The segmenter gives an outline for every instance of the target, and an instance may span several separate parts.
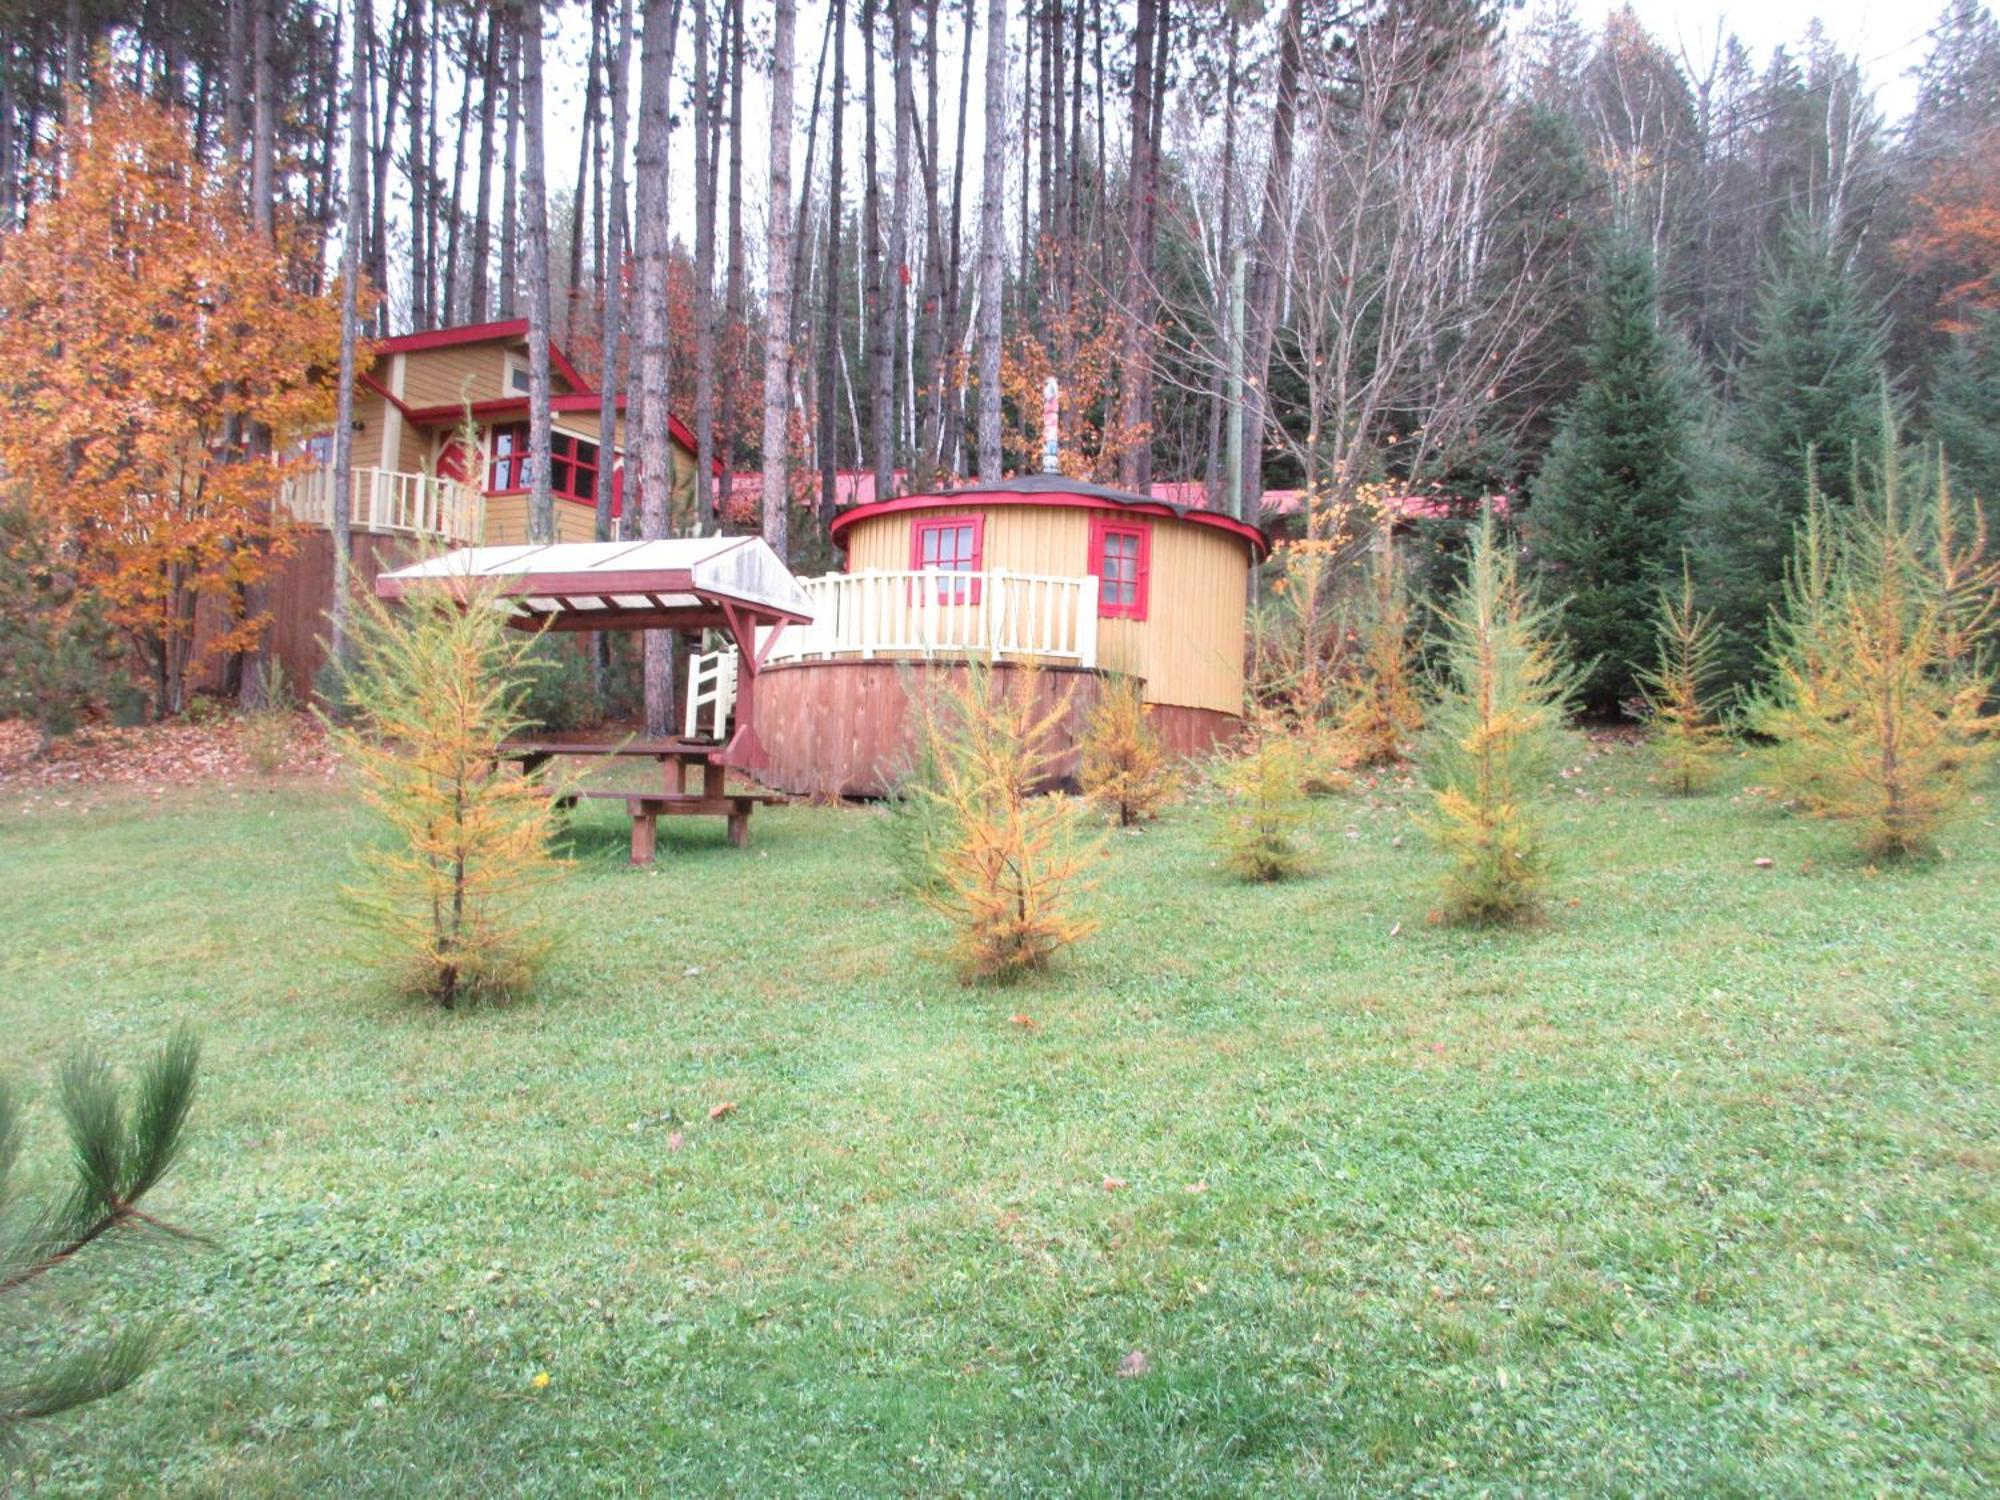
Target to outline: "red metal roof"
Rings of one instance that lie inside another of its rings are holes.
[[[1258,559],[1269,555],[1271,542],[1260,528],[1217,512],[1124,492],[1057,475],[1036,474],[989,484],[976,482],[957,489],[901,497],[854,506],[837,516],[831,526],[834,542],[845,547],[844,532],[856,521],[886,514],[972,502],[1121,511],[1168,517],[1226,532],[1249,545]]]
[[[524,318],[511,319],[422,331],[378,340],[374,346],[376,356],[415,353],[479,343],[524,340],[528,337],[528,320]],[[551,339],[550,358],[552,369],[571,385],[574,393],[589,393],[589,386],[562,350]]]

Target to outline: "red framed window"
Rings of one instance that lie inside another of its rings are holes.
[[[599,445],[558,431],[551,436],[551,488],[556,495],[586,503],[595,502],[599,462]],[[529,425],[524,422],[495,426],[492,436],[487,490],[489,494],[524,493],[529,487]]]
[[[983,516],[951,516],[915,521],[911,536],[911,570],[916,571],[979,573],[983,566]],[[947,603],[979,603],[979,580],[939,580],[938,600]]]
[[[1090,572],[1099,579],[1098,615],[1103,618],[1145,619],[1147,615],[1150,528],[1144,524],[1094,518],[1091,525],[1089,563]]]

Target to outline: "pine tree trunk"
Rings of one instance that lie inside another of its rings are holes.
[[[409,178],[411,194],[411,241],[409,257],[409,302],[412,329],[430,327],[430,311],[426,279],[428,259],[427,238],[430,215],[432,160],[421,154],[429,146],[429,117],[425,105],[426,75],[424,69],[426,39],[421,0],[408,0],[408,22],[405,40],[409,53],[410,107]]]
[[[613,449],[617,446],[620,375],[619,352],[623,318],[624,243],[626,236],[626,188],[624,168],[628,133],[627,96],[633,27],[632,0],[618,0],[618,34],[610,65],[611,111],[611,156],[606,238],[605,275],[601,293],[600,464],[595,497],[595,536],[598,541],[610,541],[612,530]],[[626,482],[623,500],[628,507],[636,500],[636,487]],[[626,446],[629,454],[632,427],[627,423]],[[628,532],[633,526],[629,512],[623,519]]]
[[[1152,70],[1158,14],[1157,0],[1138,0],[1134,41],[1134,61],[1130,99],[1130,155],[1127,178],[1126,238],[1127,254],[1122,287],[1118,480],[1125,489],[1138,492],[1144,480],[1141,448],[1150,442],[1145,430],[1148,403],[1145,373],[1150,356],[1149,321],[1151,283],[1145,245],[1150,202],[1154,79]]]
[[[1217,264],[1219,268],[1212,307],[1214,331],[1204,478],[1205,504],[1211,509],[1222,509],[1222,456],[1224,444],[1224,421],[1230,360],[1230,313],[1233,279],[1228,270],[1233,262],[1233,207],[1236,194],[1236,126],[1239,28],[1233,12],[1227,20],[1221,210],[1219,223]]]
[[[1017,285],[1019,332],[1028,332],[1033,260],[1030,225],[1033,203],[1031,176],[1034,161],[1036,32],[1033,0],[1022,0],[1024,55],[1021,95],[1020,183],[1021,201],[1017,271]]]
[[[599,123],[599,79],[605,0],[591,0],[590,39],[583,79],[585,106],[582,129],[579,136],[564,305],[564,332],[566,345],[575,353],[578,310],[584,278],[585,187],[591,177],[592,163],[601,147]],[[601,214],[601,195],[595,209]]]
[[[1006,0],[988,0],[988,29],[985,84],[985,134],[980,243],[978,343],[979,383],[978,450],[979,478],[986,483],[998,482],[1003,475],[1001,411],[1002,290],[1006,47]]]
[[[1073,359],[1074,331],[1073,313],[1077,300],[1081,243],[1083,139],[1084,14],[1081,4],[1074,8],[1071,48],[1072,56],[1068,166],[1062,231],[1063,247],[1060,258],[1063,311],[1065,315],[1067,355]]]
[[[521,61],[520,107],[524,126],[525,167],[523,187],[524,239],[528,309],[530,451],[529,535],[532,542],[552,543],[556,538],[550,457],[552,430],[550,352],[551,295],[542,90],[542,0],[515,0],[516,42]]]
[[[922,296],[917,310],[917,363],[923,378],[923,402],[915,447],[910,463],[909,478],[912,492],[926,492],[934,482],[941,438],[943,386],[941,326],[945,276],[938,165],[939,148],[938,29],[942,0],[928,0],[926,7],[925,63],[926,71],[925,124],[917,139],[924,206],[926,262]],[[899,71],[899,92],[909,91],[907,59]],[[913,98],[907,106],[913,117],[915,107]]]
[[[965,363],[962,357],[964,299],[962,293],[963,208],[973,46],[978,0],[965,0],[964,41],[961,50],[958,109],[955,130],[948,268],[944,289],[943,343],[950,374],[948,382],[941,387],[940,398],[949,411],[941,461],[948,473],[958,477],[969,471],[964,461],[964,413]]]
[[[469,320],[475,323],[487,321],[491,315],[492,303],[489,274],[491,262],[491,187],[501,62],[501,27],[498,16],[489,14],[481,73],[480,142],[475,214],[471,246],[469,272],[470,293]]]
[[[670,85],[679,15],[679,0],[645,0],[640,97],[636,150],[637,222],[635,236],[639,273],[637,289],[639,353],[635,390],[636,445],[639,457],[639,534],[647,540],[668,535],[673,474],[669,419],[669,340],[667,290],[669,236],[667,182],[671,129]],[[645,732],[656,737],[670,734],[676,701],[671,637],[667,631],[647,631],[644,643]]]
[[[84,27],[81,0],[65,0],[63,24],[62,84],[66,91],[81,88],[86,71],[85,60],[88,39]]]
[[[468,15],[465,59],[459,115],[460,127],[455,133],[456,141],[449,207],[450,219],[443,277],[441,321],[447,325],[459,321],[460,270],[464,219],[462,192],[467,138],[470,133],[463,125],[470,117],[472,88],[478,51],[480,11],[474,10]],[[480,315],[476,309],[469,321],[477,321]]]
[[[226,42],[223,63],[223,101],[221,128],[222,149],[232,171],[240,171],[243,164],[244,114],[243,105],[246,92],[246,65],[249,55],[250,6],[253,0],[227,0],[225,11]]]
[[[713,152],[712,119],[714,111],[710,63],[710,0],[693,0],[695,63],[692,126],[695,138],[695,229],[693,306],[695,341],[695,395],[694,428],[696,439],[695,489],[697,530],[705,534],[713,525],[715,510],[713,488],[715,380],[714,273],[715,245],[716,165]]]
[[[512,27],[507,29],[504,49],[507,99],[502,177],[502,210],[498,304],[498,317],[510,320],[517,315],[519,287],[517,247],[518,243],[518,205],[517,144],[520,131],[520,45],[518,32]]]
[[[1286,204],[1292,173],[1293,143],[1302,59],[1302,0],[1289,0],[1282,28],[1270,150],[1260,220],[1246,300],[1243,481],[1240,494],[1245,515],[1256,515],[1261,505],[1263,460],[1269,411],[1268,383],[1276,329],[1276,312],[1280,278],[1278,259],[1282,245]]]
[[[875,478],[877,497],[888,495],[893,437],[893,368],[895,341],[890,328],[878,155],[878,113],[876,51],[876,8],[874,0],[862,0],[861,28],[864,65],[864,191],[866,362],[870,395],[870,428],[866,453]]]
[[[349,93],[348,152],[344,241],[341,269],[341,333],[334,441],[334,467],[329,519],[332,556],[332,596],[329,609],[329,650],[334,663],[346,661],[350,578],[353,459],[353,395],[357,377],[358,287],[363,257],[367,126],[365,37],[372,24],[369,0],[357,0],[353,20],[352,70]]]
[[[833,86],[830,112],[828,209],[820,355],[819,408],[821,481],[820,518],[822,535],[829,533],[838,498],[838,389],[842,361],[840,305],[840,246],[843,210],[842,143],[844,132],[845,42],[846,21],[845,0],[833,0],[831,27],[833,51]]]
[[[767,262],[766,337],[763,379],[762,468],[762,517],[764,538],[782,560],[789,560],[789,405],[791,346],[792,250],[791,167],[795,13],[795,0],[776,0],[772,74],[766,258]]]
[[[727,59],[729,74],[729,177],[727,215],[727,264],[722,326],[723,349],[728,374],[721,384],[718,447],[722,467],[718,491],[725,502],[732,501],[739,420],[737,403],[742,364],[745,282],[742,198],[744,22],[744,0],[732,0],[729,13],[730,37]]]

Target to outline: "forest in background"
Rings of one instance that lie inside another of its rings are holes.
[[[1884,391],[1912,444],[1943,442],[1964,492],[2000,489],[2000,336],[1991,317],[2000,211],[2000,31],[1976,0],[1953,0],[1932,27],[1909,118],[1885,119],[1858,58],[1819,30],[1761,58],[1727,36],[1706,57],[1677,54],[1624,11],[1593,32],[1560,6],[1530,13],[1462,0],[1128,0],[831,0],[807,13],[732,0],[270,1],[0,4],[0,223],[24,224],[49,192],[65,90],[120,84],[183,110],[202,159],[241,172],[253,215],[300,224],[314,247],[298,261],[321,293],[349,248],[377,292],[375,334],[528,315],[610,391],[633,394],[641,471],[653,390],[724,467],[675,526],[754,525],[728,475],[764,470],[763,530],[802,565],[823,560],[837,472],[872,471],[879,492],[1039,467],[1042,381],[1062,383],[1064,469],[1129,489],[1176,482],[1186,497],[1256,518],[1267,491],[1306,491],[1308,525],[1332,528],[1365,485],[1465,502],[1503,494],[1529,516],[1567,481],[1549,455],[1593,382],[1624,263],[1658,347],[1640,353],[1642,381],[1674,390],[1652,450],[1681,493],[1655,562],[1694,547],[1725,616],[1747,640],[1779,580],[1810,454],[1836,499],[1872,448]],[[549,128],[544,37],[583,38],[580,118]]]

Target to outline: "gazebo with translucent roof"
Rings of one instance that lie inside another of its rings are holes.
[[[715,765],[755,771],[767,763],[753,720],[755,677],[786,625],[810,623],[815,612],[802,587],[777,555],[759,537],[713,537],[616,542],[465,548],[379,575],[374,588],[380,598],[399,599],[416,590],[443,587],[461,594],[489,590],[510,613],[510,624],[520,628],[571,631],[715,629],[729,634],[739,652],[734,721],[727,743],[707,758]]]

